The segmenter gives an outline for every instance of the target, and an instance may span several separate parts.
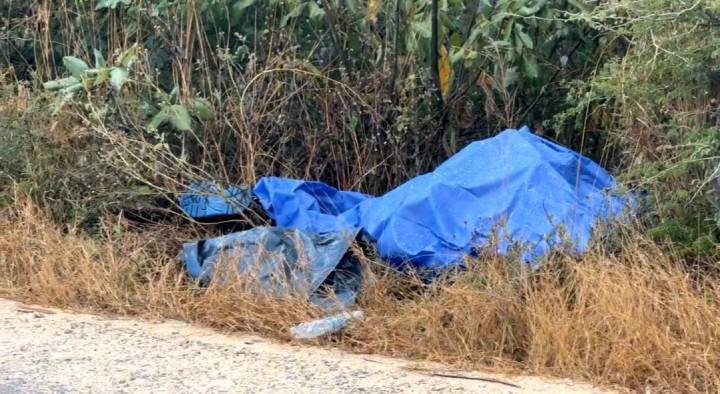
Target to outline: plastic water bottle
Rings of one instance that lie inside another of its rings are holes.
[[[310,339],[322,336],[331,333],[337,332],[347,326],[351,320],[362,320],[364,316],[363,312],[360,310],[350,312],[343,312],[320,319],[302,323],[295,326],[291,329],[291,332],[294,337],[300,339]]]

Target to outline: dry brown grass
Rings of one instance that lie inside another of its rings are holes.
[[[92,239],[72,228],[63,230],[48,221],[34,205],[26,203],[0,214],[0,296],[48,305],[106,313],[143,316],[152,318],[169,317],[195,321],[220,327],[263,333],[277,333],[287,327],[282,324],[289,321],[301,321],[310,317],[314,311],[300,299],[276,299],[237,291],[242,285],[201,287],[186,280],[173,258],[183,240],[194,236],[177,228],[157,225],[150,229],[131,229],[121,222],[104,225],[102,240]]]
[[[627,242],[621,253],[610,254],[597,250],[578,261],[563,256],[555,257],[537,273],[519,269],[497,257],[489,257],[470,262],[470,269],[453,279],[428,285],[379,268],[372,270],[375,280],[363,292],[361,303],[367,319],[342,335],[322,341],[355,350],[448,362],[469,368],[482,366],[587,379],[600,384],[615,384],[640,390],[651,387],[663,390],[687,392],[718,392],[720,381],[720,285],[697,278],[653,246],[634,239]],[[140,232],[117,223],[106,225],[103,240],[92,239],[74,230],[62,230],[43,218],[43,213],[30,204],[21,204],[0,214],[0,296],[48,305],[110,313],[181,318],[202,324],[237,330],[248,330],[287,339],[288,326],[318,314],[302,300],[270,298],[243,292],[238,286],[203,288],[187,281],[171,258],[180,242],[192,236],[177,229],[159,226]]]

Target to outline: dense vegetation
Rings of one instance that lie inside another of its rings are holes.
[[[716,337],[701,330],[683,342],[693,323],[716,313],[718,289],[704,282],[717,277],[720,236],[720,4],[715,0],[27,0],[0,0],[0,208],[13,207],[28,198],[62,228],[80,228],[95,238],[52,232],[59,246],[65,237],[95,250],[97,240],[113,235],[107,219],[123,213],[137,222],[179,222],[174,195],[195,178],[252,184],[257,177],[271,174],[323,180],[338,187],[379,194],[436,165],[468,143],[508,128],[528,125],[538,133],[592,157],[616,174],[626,188],[643,196],[639,227],[654,243],[631,240],[632,248],[607,248],[586,258],[601,268],[567,268],[568,257],[545,279],[477,285],[476,281],[444,295],[458,302],[425,294],[412,308],[383,299],[379,304],[398,309],[387,316],[428,313],[437,330],[445,329],[442,307],[462,316],[466,293],[498,303],[495,291],[506,291],[515,306],[509,313],[498,306],[489,324],[500,340],[474,343],[464,350],[472,361],[501,359],[552,370],[640,388],[645,382],[685,390],[709,390],[718,388]],[[533,304],[519,293],[538,291],[537,283],[545,284],[568,316],[565,343],[549,336],[560,328],[537,322],[536,312],[550,305]],[[39,221],[46,232],[46,219],[18,212],[0,216],[0,224],[9,231],[22,224],[4,252],[26,258],[12,243],[30,243]],[[609,342],[603,353],[584,354],[618,331],[617,346],[637,340],[650,350],[605,363],[619,349]],[[477,321],[466,321],[435,347],[437,356],[452,352],[477,330]],[[595,292],[596,280],[616,270],[644,282],[647,304],[633,304],[630,287],[641,284],[620,278]],[[607,306],[610,324],[565,293],[573,280],[582,281],[588,300]],[[426,322],[408,315],[394,322],[378,318],[384,335],[394,335],[397,324],[425,339]],[[48,277],[14,267],[5,279],[14,285]],[[669,312],[652,309],[677,295],[669,286],[686,286]],[[92,294],[85,298],[104,305],[126,305]],[[622,308],[632,304],[638,319],[625,321]],[[638,340],[633,331],[645,326],[657,330]],[[101,253],[78,251],[93,266]],[[45,301],[73,304],[69,295],[58,295]],[[679,311],[690,303],[700,313],[687,317]],[[622,293],[628,299],[613,309],[612,295]],[[420,350],[397,345],[397,353],[414,355]],[[539,351],[537,326],[548,328]],[[660,271],[651,271],[652,259],[664,261]],[[577,331],[567,328],[589,314]],[[54,264],[47,249],[39,260]],[[376,343],[366,338],[363,346],[374,351]],[[684,362],[671,363],[673,354],[682,354]],[[580,350],[578,337],[593,343]],[[611,287],[625,282],[629,289]],[[506,332],[518,335],[507,342]]]
[[[109,206],[124,206],[127,198],[137,202],[140,195],[176,190],[176,182],[207,175],[230,182],[252,182],[257,175],[270,173],[320,179],[339,186],[378,194],[418,173],[426,171],[469,142],[524,123],[538,132],[591,156],[624,177],[631,189],[649,191],[647,223],[656,239],[675,241],[684,255],[713,256],[717,239],[718,101],[720,72],[717,68],[720,42],[717,36],[720,7],[713,1],[683,1],[447,0],[197,1],[65,0],[26,2],[7,0],[1,6],[0,54],[6,80],[33,92],[30,117],[43,126],[51,117],[52,133],[33,134],[37,141],[3,135],[3,167],[12,169],[2,182],[31,183],[36,195],[72,195],[79,206],[57,208],[70,219],[91,223]],[[39,143],[45,149],[32,151],[54,169],[37,169],[37,157],[23,166],[15,154]],[[57,175],[45,171],[73,174],[59,185]],[[38,95],[43,86],[55,94]]]

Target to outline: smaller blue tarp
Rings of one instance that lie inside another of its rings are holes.
[[[339,231],[320,234],[314,234],[294,229],[283,229],[262,226],[247,230],[209,239],[191,242],[184,244],[181,256],[189,275],[205,283],[211,279],[225,281],[236,275],[246,279],[247,286],[256,287],[256,290],[279,296],[286,295],[300,295],[309,297],[312,302],[320,306],[329,307],[336,304],[350,305],[354,302],[359,290],[361,277],[359,265],[345,256],[357,233],[356,231]]]
[[[179,205],[188,216],[198,219],[235,215],[240,213],[244,208],[249,206],[252,202],[252,192],[249,187],[233,186],[232,185],[222,189],[212,182],[207,181],[193,182],[184,193],[179,196]]]

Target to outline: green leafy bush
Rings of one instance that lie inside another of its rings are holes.
[[[108,213],[117,213],[123,210],[135,210],[149,207],[155,194],[113,164],[109,155],[111,148],[103,139],[97,138],[88,127],[84,126],[82,120],[71,116],[67,111],[51,118],[53,98],[46,95],[30,97],[19,97],[0,80],[0,164],[0,206],[12,204],[16,195],[28,196],[45,207],[56,221],[80,226],[88,230],[97,230],[98,219]]]
[[[61,0],[25,3],[13,0],[4,4],[4,61],[21,75],[61,91],[58,103],[75,114],[118,159],[111,164],[136,181],[170,191],[194,177],[214,178],[236,183],[251,183],[260,175],[273,174],[319,179],[344,187],[378,194],[435,165],[468,142],[524,124],[619,171],[632,189],[650,191],[647,225],[657,240],[672,240],[688,256],[712,256],[717,238],[717,128],[720,120],[719,5],[710,0],[653,0],[594,2],[567,0],[320,0],[210,0],[194,2],[175,0],[86,2]],[[121,60],[130,51],[135,51],[132,65]],[[33,26],[33,15],[42,16],[48,22]]]
[[[603,32],[603,44],[607,49],[607,60],[591,78],[577,85],[569,100],[568,110],[554,119],[568,133],[602,134],[606,139],[604,158],[615,167],[627,170],[624,177],[635,189],[649,191],[646,220],[650,234],[660,241],[670,240],[686,258],[713,258],[717,252],[718,228],[718,176],[720,172],[720,143],[718,103],[720,92],[720,3],[709,1],[642,0],[630,2],[611,2],[581,16]]]

